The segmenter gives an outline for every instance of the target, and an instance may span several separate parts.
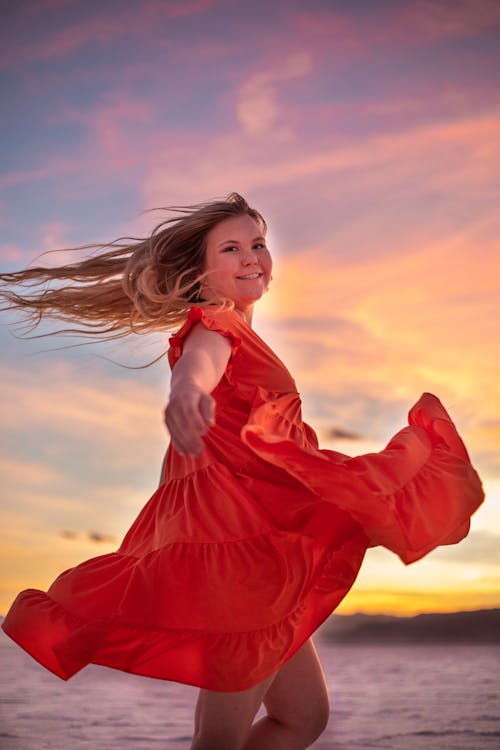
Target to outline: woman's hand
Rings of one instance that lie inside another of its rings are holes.
[[[215,400],[210,394],[221,380],[231,353],[229,340],[217,332],[208,330],[198,323],[189,334],[184,344],[182,355],[173,368],[169,402],[165,410],[165,422],[170,433],[173,446],[179,453],[198,455],[204,450],[203,436],[215,422]]]
[[[165,410],[165,422],[170,434],[173,446],[180,454],[188,454],[199,455],[204,449],[202,437],[215,422],[215,401],[212,396],[204,391],[195,384],[189,383],[182,383],[172,390],[169,402]]]

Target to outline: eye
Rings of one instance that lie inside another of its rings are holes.
[[[228,246],[224,248],[223,248],[222,252],[227,252],[238,251],[238,248],[235,246]]]
[[[252,247],[255,249],[267,249],[265,243],[257,243]]]

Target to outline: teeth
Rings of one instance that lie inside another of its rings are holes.
[[[238,276],[238,278],[243,279],[254,279],[258,278],[261,274],[259,273],[255,273],[251,274],[243,276]]]

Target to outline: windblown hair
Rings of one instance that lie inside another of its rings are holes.
[[[205,267],[206,234],[220,222],[231,217],[248,214],[257,222],[265,235],[267,228],[264,218],[237,193],[230,193],[225,199],[193,205],[160,209],[176,214],[156,226],[148,237],[142,239],[125,237],[106,244],[86,245],[68,250],[94,250],[90,256],[80,261],[56,267],[37,266],[14,272],[0,274],[0,296],[6,303],[1,310],[17,309],[24,312],[31,332],[47,317],[78,325],[64,328],[52,333],[74,333],[110,340],[124,337],[130,334],[174,329],[183,323],[190,307],[195,304],[202,306],[212,303],[231,304],[228,300],[211,298],[207,300],[202,292],[202,283],[207,274]],[[30,291],[13,290],[17,286]]]

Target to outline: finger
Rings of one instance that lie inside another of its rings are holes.
[[[185,399],[180,405],[180,416],[186,427],[186,431],[189,433],[199,435],[205,434],[207,427],[206,419],[204,417],[201,406],[206,394],[197,394],[195,398]]]
[[[171,440],[173,446],[177,452],[183,455],[198,455],[204,450],[204,446],[201,440],[195,436],[186,436],[183,432],[171,431]]]
[[[169,430],[171,439],[173,446],[179,453],[184,454],[193,453],[197,448],[196,436],[187,433],[183,427],[172,423]]]
[[[179,444],[178,441],[176,442],[173,441],[173,446],[180,455],[191,455],[198,456],[202,453],[204,449],[204,445],[201,441],[197,442],[192,442]]]
[[[198,455],[203,451],[204,445],[200,438],[200,433],[206,433],[206,425],[200,420],[201,429],[195,429],[188,418],[186,421],[185,415],[181,414],[169,413],[167,416],[167,426],[169,430],[173,445],[178,452]]]
[[[178,441],[184,448],[185,452],[191,453],[194,452],[198,452],[202,449],[203,445],[201,441],[201,431],[193,428],[190,424],[183,421],[175,427],[175,435]],[[202,431],[205,432],[205,427]]]
[[[175,410],[171,409],[169,404],[165,410],[164,418],[165,424],[170,435],[171,442],[176,451],[182,454],[188,452],[189,443],[186,434],[186,430],[184,429],[183,420],[176,415]]]
[[[192,435],[204,434],[206,431],[206,422],[200,413],[199,402],[199,398],[172,402],[167,408],[165,418],[167,427],[172,428],[176,427],[188,437]]]
[[[205,423],[211,426],[215,424],[215,399],[208,394],[203,394],[200,400],[199,406],[201,415],[205,421]]]

